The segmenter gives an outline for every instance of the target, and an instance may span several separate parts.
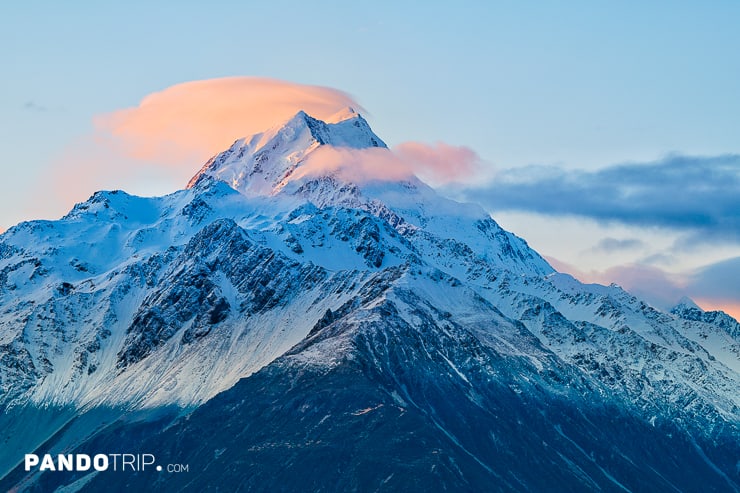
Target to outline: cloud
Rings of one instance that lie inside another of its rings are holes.
[[[416,142],[406,142],[396,146],[393,150],[397,157],[409,167],[415,175],[433,185],[448,184],[454,182],[468,181],[474,178],[483,167],[480,158],[472,149],[462,146],[454,146],[439,142],[433,145]]]
[[[23,106],[24,109],[29,111],[42,112],[46,112],[50,109],[48,107],[41,105],[40,105],[33,101],[27,101]]]
[[[433,185],[442,185],[469,179],[473,171],[479,164],[480,160],[475,152],[465,147],[458,147],[440,143],[430,145],[417,142],[405,142],[391,150],[379,148],[356,149],[350,148],[338,148],[326,146],[318,148],[308,156],[306,160],[291,176],[291,181],[307,177],[321,176],[329,173],[334,174],[345,180],[357,183],[363,183],[376,180],[385,181],[407,180],[415,175]]]
[[[688,296],[706,310],[722,310],[740,320],[740,256],[718,262],[690,271],[678,273],[670,273],[657,267],[638,263],[629,264],[612,267],[603,271],[584,271],[572,265],[551,257],[546,257],[556,270],[570,274],[582,281],[588,283],[608,284],[615,283],[659,309],[667,310],[676,304],[681,297]]]
[[[97,132],[111,144],[118,145],[118,151],[136,160],[155,162],[180,168],[184,162],[199,163],[227,147],[239,138],[261,132],[288,119],[300,110],[322,120],[327,119],[346,107],[361,108],[351,96],[336,89],[257,77],[231,77],[181,83],[145,97],[138,106],[99,116],[94,121]],[[192,174],[193,168],[188,168],[187,173]]]
[[[701,307],[707,310],[722,310],[740,321],[740,257],[735,257],[708,265],[689,273],[686,291]]]
[[[500,171],[488,186],[467,189],[466,198],[476,200],[494,210],[512,210],[532,212],[549,215],[567,215],[591,218],[600,221],[617,221],[628,225],[665,227],[686,231],[685,246],[719,240],[740,243],[740,155],[724,155],[712,157],[671,156],[657,162],[638,164],[622,164],[594,171],[568,170],[555,167],[534,166]]]
[[[407,165],[398,158],[393,152],[383,148],[356,149],[340,147],[323,146],[310,153],[304,162],[290,177],[291,181],[307,177],[315,177],[327,174],[333,174],[345,180],[362,183],[374,180],[387,180],[392,181],[409,179],[413,174]]]
[[[642,263],[650,265],[655,265],[657,264],[667,266],[675,265],[678,259],[674,255],[663,253],[654,253],[642,259]]]
[[[606,237],[601,240],[592,250],[596,252],[611,253],[628,250],[633,250],[641,248],[645,246],[644,242],[636,238],[619,239],[610,237]]]
[[[740,257],[735,257],[706,266],[694,272],[691,277],[689,288],[698,297],[731,302],[740,303]]]
[[[60,217],[75,203],[86,199],[97,190],[119,188],[141,195],[166,193],[182,188],[208,158],[231,145],[236,139],[263,131],[288,119],[301,109],[318,118],[328,119],[347,107],[363,110],[356,100],[344,92],[330,88],[257,77],[231,77],[189,82],[175,85],[145,97],[137,106],[94,117],[94,132],[72,142],[53,162],[39,183],[40,193],[45,196],[45,201],[30,200],[26,207],[29,212],[45,217]]]
[[[570,274],[585,283],[596,283],[604,285],[615,283],[631,293],[647,301],[654,306],[666,310],[673,306],[683,296],[687,295],[688,280],[686,275],[677,275],[668,273],[656,267],[637,263],[615,266],[602,271],[584,271],[575,266],[551,257],[545,257],[556,270]]]
[[[354,98],[336,89],[257,77],[229,77],[178,84],[147,96],[136,106],[94,117],[94,132],[69,145],[46,175],[40,187],[46,198],[42,211],[37,200],[27,206],[30,211],[45,217],[61,216],[76,202],[84,200],[98,189],[122,188],[132,193],[143,195],[165,194],[182,187],[209,157],[229,147],[236,139],[261,132],[290,119],[300,110],[322,120],[331,122],[348,107],[364,111]],[[331,171],[353,181],[406,179],[415,174],[432,185],[459,183],[469,180],[482,168],[479,157],[469,148],[439,143],[431,145],[408,141],[390,151],[381,149],[356,150],[320,148],[301,168],[296,177]]]

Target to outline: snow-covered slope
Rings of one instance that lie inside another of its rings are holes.
[[[537,275],[553,271],[522,239],[504,231],[478,207],[445,200],[416,178],[406,182],[348,183],[333,175],[313,177],[284,190],[286,179],[314,149],[324,145],[386,148],[361,116],[349,111],[345,119],[328,125],[300,112],[283,126],[243,140],[209,161],[187,188],[164,197],[142,198],[121,191],[98,192],[59,221],[31,221],[12,228],[0,238],[0,349],[4,364],[0,405],[46,404],[155,406],[170,403],[185,405],[200,403],[277,357],[303,338],[322,313],[351,298],[372,273],[388,266],[430,263],[458,276],[471,271],[483,276],[492,266]],[[267,309],[252,299],[260,295],[268,297]],[[338,289],[342,296],[326,298]]]
[[[227,150],[210,159],[199,172],[188,182],[188,189],[194,186],[205,176],[214,177],[227,183],[232,187],[246,195],[271,195],[276,193],[285,185],[292,175],[304,162],[307,156],[320,146],[325,145],[358,149],[376,147],[386,148],[385,143],[373,133],[366,121],[362,116],[349,109],[347,113],[340,115],[345,118],[330,124],[316,119],[301,111],[287,122],[262,133],[238,140]]]
[[[332,122],[321,122],[301,112],[281,126],[241,140],[207,162],[184,189],[163,197],[141,198],[119,191],[97,193],[59,220],[21,223],[0,236],[0,412],[0,424],[20,436],[23,428],[13,414],[28,416],[50,405],[72,419],[106,409],[146,412],[173,406],[187,412],[254,374],[301,380],[305,371],[320,377],[352,367],[353,378],[335,380],[350,387],[372,374],[373,387],[404,409],[412,407],[434,431],[435,440],[449,440],[460,455],[490,471],[490,460],[465,448],[472,430],[453,424],[456,412],[438,407],[446,394],[485,422],[508,406],[533,405],[530,398],[516,397],[502,409],[496,399],[501,386],[516,396],[537,394],[548,431],[533,435],[532,440],[572,441],[556,421],[547,421],[547,402],[579,402],[619,409],[641,430],[673,430],[698,448],[691,458],[719,471],[722,485],[729,466],[701,448],[737,436],[740,423],[740,328],[729,316],[683,304],[668,313],[659,312],[616,286],[585,285],[556,271],[522,239],[502,229],[480,206],[446,200],[418,179],[352,181],[340,172],[304,173],[304,168],[326,146],[391,153],[359,114],[347,110]],[[87,438],[60,431],[65,420],[39,420],[39,429],[0,455],[0,475],[17,461],[18,451],[32,449],[54,434],[58,450],[68,450]],[[594,459],[576,459],[580,445],[570,446],[559,467],[592,468],[580,484],[616,485]],[[619,446],[627,462],[645,459],[625,444]],[[353,365],[363,360],[361,379]],[[286,409],[276,406],[276,420]]]
[[[157,405],[172,403],[186,405],[203,401],[286,351],[305,336],[324,311],[351,298],[381,262],[385,266],[401,263],[402,241],[391,228],[370,214],[345,210],[331,211],[332,220],[319,222],[306,214],[310,207],[281,212],[273,202],[253,202],[217,181],[206,190],[183,191],[164,198],[144,199],[117,192],[100,192],[59,221],[23,223],[3,236],[4,255],[1,261],[2,301],[0,350],[9,371],[1,383],[3,404],[31,402],[58,405],[110,404]],[[319,244],[323,252],[330,252],[324,266],[317,264]]]

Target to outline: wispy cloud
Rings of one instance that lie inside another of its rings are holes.
[[[470,177],[471,171],[480,166],[480,160],[475,152],[468,148],[453,146],[441,143],[431,145],[418,142],[406,142],[390,150],[382,148],[355,149],[351,148],[336,148],[327,146],[316,149],[289,179],[296,180],[306,176],[318,176],[331,173],[349,181],[360,183],[376,180],[383,181],[404,180],[416,175],[434,185],[449,184]]]
[[[740,235],[740,155],[724,155],[712,157],[670,156],[658,162],[623,164],[593,171],[569,170],[556,167],[531,166],[524,168],[500,171],[493,182],[486,186],[467,190],[466,197],[480,202],[493,210],[513,210],[534,212],[549,215],[566,215],[586,217],[601,221],[617,221],[628,225],[669,227],[689,233],[683,245],[689,247],[692,243],[721,240],[739,242]]]
[[[629,250],[634,250],[639,249],[645,246],[644,242],[636,238],[631,238],[621,239],[610,237],[606,237],[599,241],[598,244],[591,249],[596,252],[611,253]]]
[[[555,258],[547,257],[548,261],[559,271],[569,273],[583,282],[605,284],[616,283],[631,293],[644,299],[658,308],[668,309],[677,303],[682,296],[689,296],[706,309],[721,309],[740,320],[740,256],[710,264],[701,268],[681,273],[670,273],[658,267],[639,263],[634,263],[612,267],[602,271],[584,271],[573,265],[561,261]]]
[[[41,105],[33,101],[28,101],[23,104],[23,107],[25,110],[39,112],[45,112],[49,111],[49,108],[43,105]]]
[[[484,166],[480,158],[474,150],[464,146],[454,146],[440,142],[432,145],[419,142],[405,142],[393,147],[394,154],[416,175],[423,180],[428,182],[432,185],[439,185],[468,180],[473,176],[477,176],[482,170]]]

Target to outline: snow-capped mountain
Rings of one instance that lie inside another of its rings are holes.
[[[559,489],[740,490],[737,456],[740,451],[740,325],[728,316],[684,303],[665,314],[614,286],[585,285],[555,270],[523,240],[502,229],[481,207],[447,200],[416,178],[350,180],[335,168],[312,167],[326,147],[391,153],[361,115],[349,110],[326,123],[300,112],[282,126],[240,140],[207,162],[185,189],[163,197],[141,198],[119,191],[97,193],[59,220],[21,223],[0,236],[0,377],[1,477],[37,446],[49,452],[140,445],[135,436],[173,461],[190,462],[192,475],[182,483],[138,473],[112,478],[103,474],[9,473],[0,484],[43,491],[55,487],[126,489],[161,481],[159,488],[201,490],[221,478],[257,490],[274,489],[277,464],[310,481],[284,488],[312,485],[313,490],[444,488],[459,490],[538,490]]]
[[[208,176],[216,178],[227,183],[233,188],[246,195],[274,195],[290,180],[292,175],[304,164],[306,157],[322,145],[359,149],[376,147],[387,148],[384,142],[373,133],[365,119],[351,109],[338,115],[342,119],[329,123],[315,119],[301,111],[286,123],[256,135],[238,140],[227,150],[210,159],[199,172],[190,181],[187,188],[191,188],[204,177]]]

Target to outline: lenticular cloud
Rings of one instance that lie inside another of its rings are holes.
[[[320,120],[331,121],[347,107],[363,110],[350,95],[336,89],[257,77],[230,77],[181,83],[147,96],[137,106],[98,116],[94,121],[99,140],[117,154],[149,167],[155,165],[179,169],[185,166],[189,174],[194,166],[227,147],[236,139],[261,132],[284,122],[301,110]],[[471,149],[438,143],[433,146],[416,142],[407,142],[397,146],[393,153],[372,151],[324,150],[313,157],[306,171],[314,172],[338,169],[349,179],[359,180],[374,179],[399,179],[416,174],[434,184],[458,181],[471,175],[477,166],[478,157]]]
[[[37,211],[39,215],[56,216],[69,209],[73,203],[83,200],[96,190],[123,187],[139,195],[160,195],[182,186],[207,159],[229,147],[235,140],[262,132],[286,122],[301,110],[318,119],[332,123],[355,113],[347,113],[347,108],[365,112],[353,97],[337,89],[265,78],[243,76],[185,82],[145,96],[138,105],[94,117],[94,132],[69,146],[55,162],[42,185],[55,203],[47,210]],[[341,148],[321,149],[309,158],[298,175],[333,173],[349,181],[400,180],[415,175],[433,186],[467,181],[480,169],[478,156],[470,149],[439,143],[432,145],[413,142],[397,145],[392,151],[375,149],[350,150]]]
[[[257,77],[230,77],[188,82],[175,85],[145,97],[138,106],[99,116],[94,121],[98,132],[112,138],[109,142],[131,158],[173,166],[202,161],[228,146],[237,138],[261,132],[288,119],[300,110],[325,121],[346,107],[361,108],[350,95],[336,89]]]

